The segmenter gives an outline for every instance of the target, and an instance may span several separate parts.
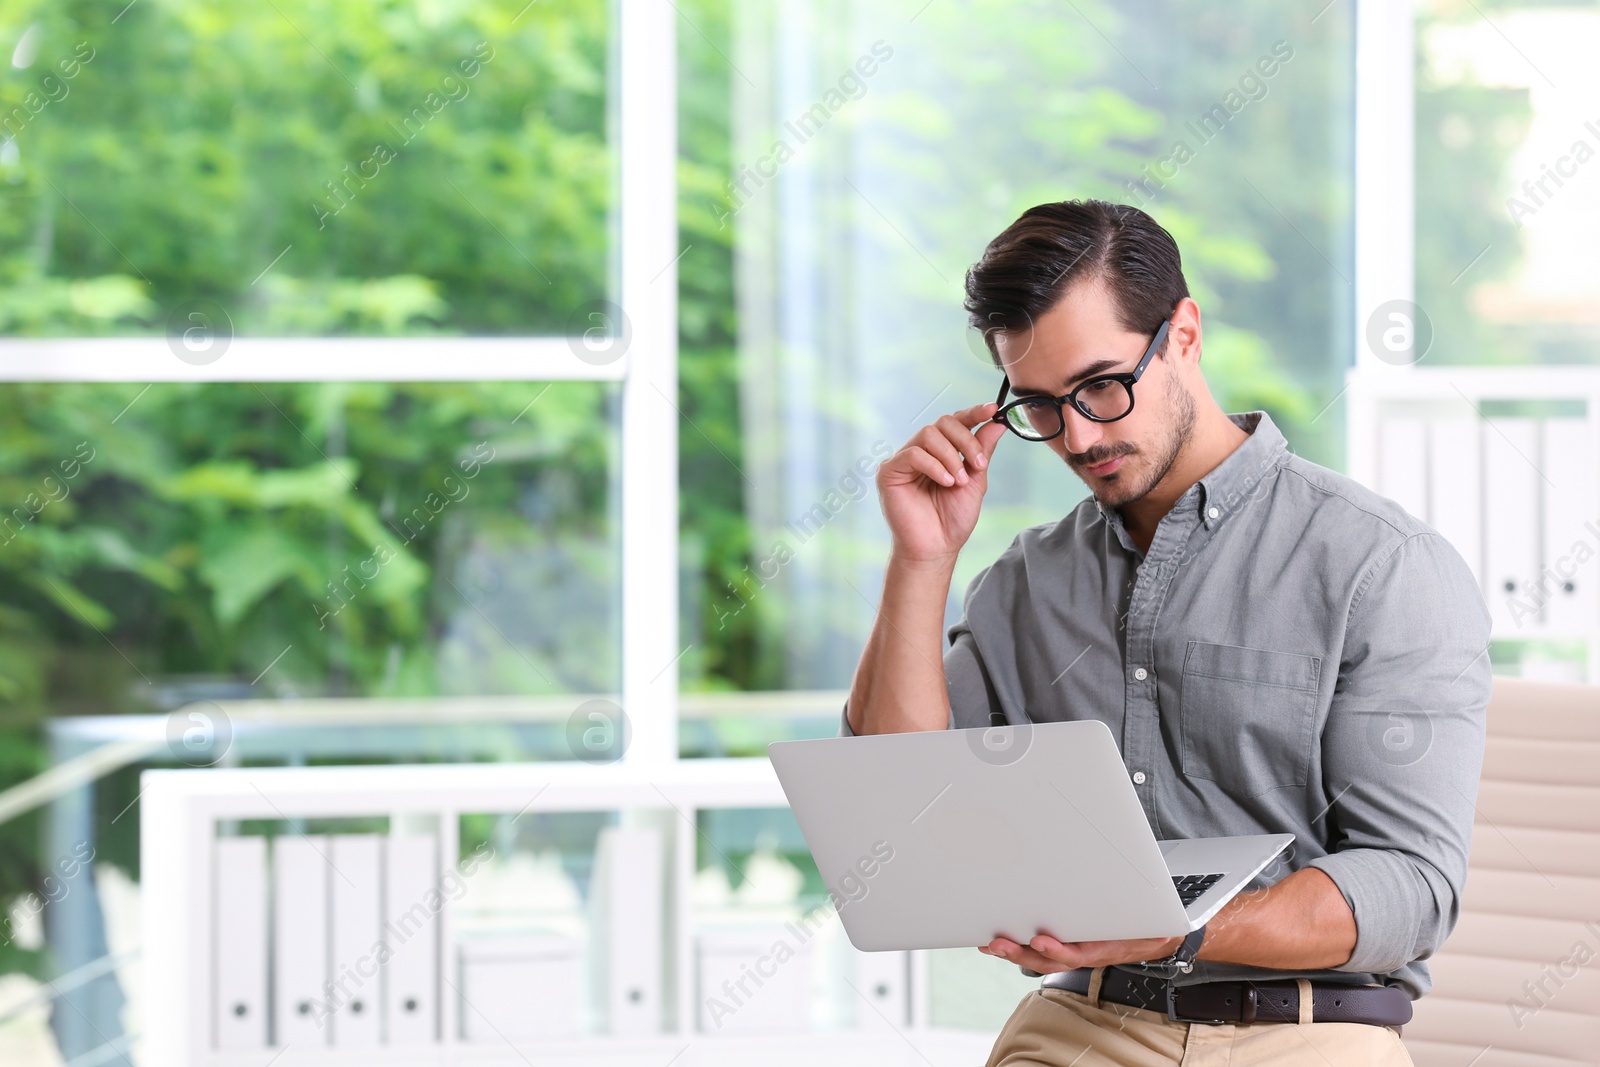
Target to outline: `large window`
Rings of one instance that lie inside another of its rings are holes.
[[[1353,11],[1295,12],[1266,3],[1215,9],[1184,3],[893,5],[699,1],[683,6],[681,131],[682,323],[682,448],[685,689],[813,690],[832,713],[809,721],[829,731],[872,618],[888,542],[872,485],[872,467],[937,414],[993,399],[999,376],[960,308],[963,274],[988,241],[1031,204],[1089,195],[1134,203],[1153,213],[1180,241],[1190,284],[1205,313],[1207,377],[1229,411],[1267,408],[1300,453],[1338,465],[1342,444],[1339,416],[1324,413],[1342,386],[1353,304],[1351,214]],[[1084,495],[1082,484],[1045,451],[1009,440],[998,455],[982,520],[963,557],[948,611],[953,621],[966,580],[1003,550],[1021,527],[1060,518]]]
[[[93,784],[0,824],[0,974],[91,972],[56,1005],[56,1037],[64,1054],[106,1060],[136,979],[139,771],[149,765],[571,757],[566,712],[623,691],[623,412],[632,329],[616,305],[627,265],[619,232],[616,18],[605,0],[518,5],[473,1],[445,5],[75,1],[0,5],[0,353],[0,789],[111,740],[133,738],[129,752],[98,765]],[[162,713],[231,701],[262,701],[251,725],[219,715],[176,718],[163,745]],[[60,865],[88,849],[96,864],[62,894]],[[319,730],[303,708],[351,719]],[[344,709],[383,700],[384,717]],[[279,712],[302,726],[284,731],[270,721]]]
[[[874,466],[936,415],[992,399],[1000,377],[960,308],[964,272],[988,242],[1029,205],[1089,195],[1141,205],[1175,234],[1205,320],[1207,377],[1228,411],[1266,408],[1298,452],[1338,466],[1344,442],[1337,407],[1352,341],[1353,10],[1293,11],[1268,3],[1216,8],[1184,3],[854,5],[831,0],[698,0],[680,5],[681,292],[682,679],[685,706],[707,691],[744,690],[750,705],[788,713],[722,722],[719,745],[689,730],[685,753],[758,753],[775,737],[836,732],[841,701],[873,618],[889,542],[872,487]],[[966,582],[1025,526],[1059,519],[1083,497],[1083,485],[1048,452],[1011,439],[997,453],[982,519],[962,558],[946,616],[956,619]],[[937,1025],[996,1028],[1031,983],[1011,967],[966,950],[929,953],[930,1018]]]
[[[1600,13],[1590,4],[1515,3],[1479,7],[1430,4],[1419,10],[1417,29],[1417,302],[1428,314],[1435,339],[1429,362],[1456,364],[1594,364],[1600,335],[1600,278],[1593,269],[1593,250],[1600,241],[1600,139],[1591,105],[1600,95],[1600,77],[1589,57],[1600,30]]]

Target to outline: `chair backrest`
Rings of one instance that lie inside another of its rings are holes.
[[[1418,1067],[1554,1067],[1600,1063],[1600,687],[1554,684],[1496,677],[1488,717],[1488,739],[1466,888],[1459,923],[1447,944],[1431,962],[1435,989],[1417,1003],[1414,1021],[1404,1029],[1403,1038]]]

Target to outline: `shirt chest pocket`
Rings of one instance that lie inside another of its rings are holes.
[[[1277,788],[1305,786],[1313,744],[1321,661],[1318,657],[1238,646],[1189,641],[1186,647],[1181,681],[1180,714],[1181,769],[1186,776],[1217,782],[1236,796],[1255,796]]]

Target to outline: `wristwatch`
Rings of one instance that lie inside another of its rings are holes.
[[[1179,946],[1170,956],[1159,959],[1121,965],[1125,968],[1138,970],[1170,980],[1182,975],[1187,975],[1192,971],[1207,929],[1203,925],[1187,935]]]

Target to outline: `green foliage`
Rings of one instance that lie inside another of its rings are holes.
[[[219,672],[250,680],[288,644],[295,648],[266,685],[309,692],[428,694],[449,686],[407,668],[433,655],[442,602],[461,603],[445,579],[465,584],[466,559],[505,536],[524,551],[559,551],[583,562],[589,542],[608,544],[612,447],[610,388],[582,383],[517,385],[17,385],[0,392],[0,420],[8,437],[0,457],[0,571],[13,591],[0,620],[17,632],[49,635],[43,646],[102,659],[92,697],[124,708],[147,676]],[[74,678],[51,676],[52,655],[0,659],[0,689],[15,704],[73,701]],[[609,658],[540,663],[546,681],[532,691],[606,686]],[[603,555],[588,562],[593,583],[613,584],[616,564]]]
[[[813,426],[803,464],[838,475],[877,437],[904,440],[913,414],[931,396],[946,410],[992,397],[993,369],[961,353],[961,277],[988,240],[1034,203],[1088,196],[1138,203],[1170,229],[1183,249],[1187,277],[1207,319],[1207,379],[1228,410],[1266,408],[1302,455],[1338,464],[1341,419],[1317,416],[1341,389],[1350,349],[1350,12],[1333,11],[1310,25],[1310,15],[1264,4],[1214,8],[1159,0],[1060,7],[1015,0],[906,6],[914,25],[847,4],[818,0],[804,48],[781,41],[761,2],[738,10],[768,49],[786,49],[795,79],[819,92],[881,37],[895,55],[773,181],[739,202],[738,225],[755,227],[752,246],[787,242],[786,278],[807,279],[789,314],[816,316],[813,349],[751,358],[735,344],[732,226],[713,227],[736,204],[725,183],[752,160],[734,159],[731,101],[735,88],[776,75],[740,50],[728,0],[694,0],[681,5],[680,144],[680,262],[681,454],[685,656],[681,666],[685,686],[705,689],[844,685],[865,629],[860,591],[872,587],[884,546],[870,503],[829,527],[821,544],[805,546],[804,578],[788,572],[755,597],[742,597],[778,530],[752,530],[751,483],[790,477],[756,453],[787,456],[786,430],[742,409],[740,390],[778,391],[777,406],[790,411],[789,387],[805,382],[807,409],[792,416]],[[1024,525],[1056,518],[1073,504],[1081,488],[1045,455],[1015,453],[995,485],[957,576],[956,590]],[[1282,41],[1293,54],[1213,140],[1200,145],[1186,125],[1223,100]],[[1183,139],[1199,152],[1173,177],[1144,196],[1127,187]],[[787,181],[804,204],[776,222],[761,214]],[[826,484],[785,485],[786,501],[820,498]],[[775,122],[738,149],[752,152],[784,134]]]
[[[196,296],[217,300],[243,333],[562,332],[573,308],[604,294],[611,157],[605,138],[606,5],[600,0],[571,0],[516,9],[479,0],[431,4],[280,0],[260,5],[218,0],[147,0],[126,10],[115,0],[5,0],[0,6],[0,38],[15,43],[29,26],[34,61],[0,76],[0,127],[15,140],[0,156],[0,329],[14,335],[160,331],[173,308]]]
[[[1535,330],[1498,328],[1485,321],[1474,304],[1474,295],[1484,283],[1504,278],[1518,265],[1523,244],[1506,202],[1508,162],[1527,137],[1533,114],[1527,90],[1442,81],[1428,62],[1427,36],[1437,27],[1484,17],[1470,6],[1451,17],[1434,11],[1419,16],[1416,112],[1416,302],[1429,317],[1435,332],[1428,363],[1515,363],[1536,361]]]
[[[696,30],[679,34],[679,243],[690,247],[679,262],[679,324],[681,547],[685,577],[681,611],[684,642],[695,644],[679,663],[684,688],[750,690],[782,687],[778,664],[765,652],[772,634],[759,610],[721,618],[715,609],[752,560],[752,536],[744,511],[744,442],[740,418],[733,250],[734,221],[723,216],[730,209],[724,186],[731,168],[728,128],[732,99],[727,60],[730,10],[724,2],[698,0],[684,8]]]

